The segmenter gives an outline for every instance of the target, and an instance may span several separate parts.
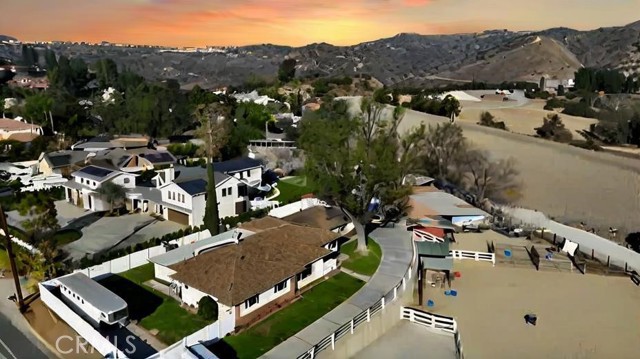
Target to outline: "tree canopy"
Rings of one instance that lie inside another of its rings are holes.
[[[408,161],[398,161],[399,157],[409,158],[421,149],[416,144],[420,137],[410,135],[402,136],[396,131],[403,118],[403,109],[398,107],[392,110],[386,109],[383,105],[364,98],[361,105],[361,115],[351,116],[348,110],[348,103],[344,101],[335,101],[324,105],[315,118],[309,118],[302,121],[302,132],[299,142],[306,155],[305,172],[313,182],[319,184],[320,194],[342,208],[345,213],[353,220],[358,236],[358,251],[366,251],[366,226],[372,215],[376,213],[370,206],[373,200],[380,200],[382,210],[388,206],[402,207],[411,189],[401,183],[404,171],[403,167]],[[415,131],[425,131],[423,126]]]

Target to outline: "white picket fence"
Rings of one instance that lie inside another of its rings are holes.
[[[434,235],[428,232],[419,230],[414,228],[413,233],[413,240],[416,241],[426,241],[430,242],[443,243],[444,239]]]
[[[413,323],[424,326],[433,330],[440,331],[454,335],[454,342],[455,342],[457,358],[464,358],[462,344],[457,324],[454,318],[435,314],[407,307],[402,307],[401,312],[401,319],[408,320]]]
[[[493,266],[495,266],[496,258],[494,253],[480,252],[475,251],[459,250],[450,250],[449,254],[453,259],[457,259],[461,260],[465,259],[469,259],[477,261],[487,261],[492,262]]]

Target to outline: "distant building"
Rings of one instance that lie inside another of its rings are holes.
[[[34,139],[34,138],[43,134],[43,131],[41,126],[31,124],[15,119],[4,118],[0,118],[0,140],[4,140],[13,139],[22,142],[29,142]]]

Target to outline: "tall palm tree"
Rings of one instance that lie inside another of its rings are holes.
[[[97,189],[97,193],[104,199],[109,202],[110,206],[110,214],[113,214],[114,209],[114,205],[119,203],[125,200],[126,196],[126,189],[122,186],[118,184],[111,182],[106,182]]]

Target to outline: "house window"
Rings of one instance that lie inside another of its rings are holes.
[[[124,178],[124,184],[129,184],[130,183],[130,179],[128,178]]]
[[[250,170],[246,171],[246,176],[249,177],[250,177]]]
[[[307,266],[305,269],[305,270],[298,274],[298,281],[303,280],[311,275],[312,271],[312,270],[311,266]]]
[[[288,280],[286,280],[284,281],[279,283],[274,286],[274,293],[277,293],[287,288],[288,284]]]
[[[244,302],[244,308],[247,309],[259,303],[259,296],[257,295],[254,296],[248,299]]]
[[[230,196],[232,196],[232,187],[228,187],[230,188],[227,188],[227,194]]]
[[[247,187],[244,185],[239,185],[238,188],[238,196],[246,196],[247,194]]]
[[[225,197],[226,195],[226,188],[223,188],[222,191],[222,197]]]
[[[239,179],[243,179],[244,178],[243,173],[241,170],[238,174],[239,174]]]

